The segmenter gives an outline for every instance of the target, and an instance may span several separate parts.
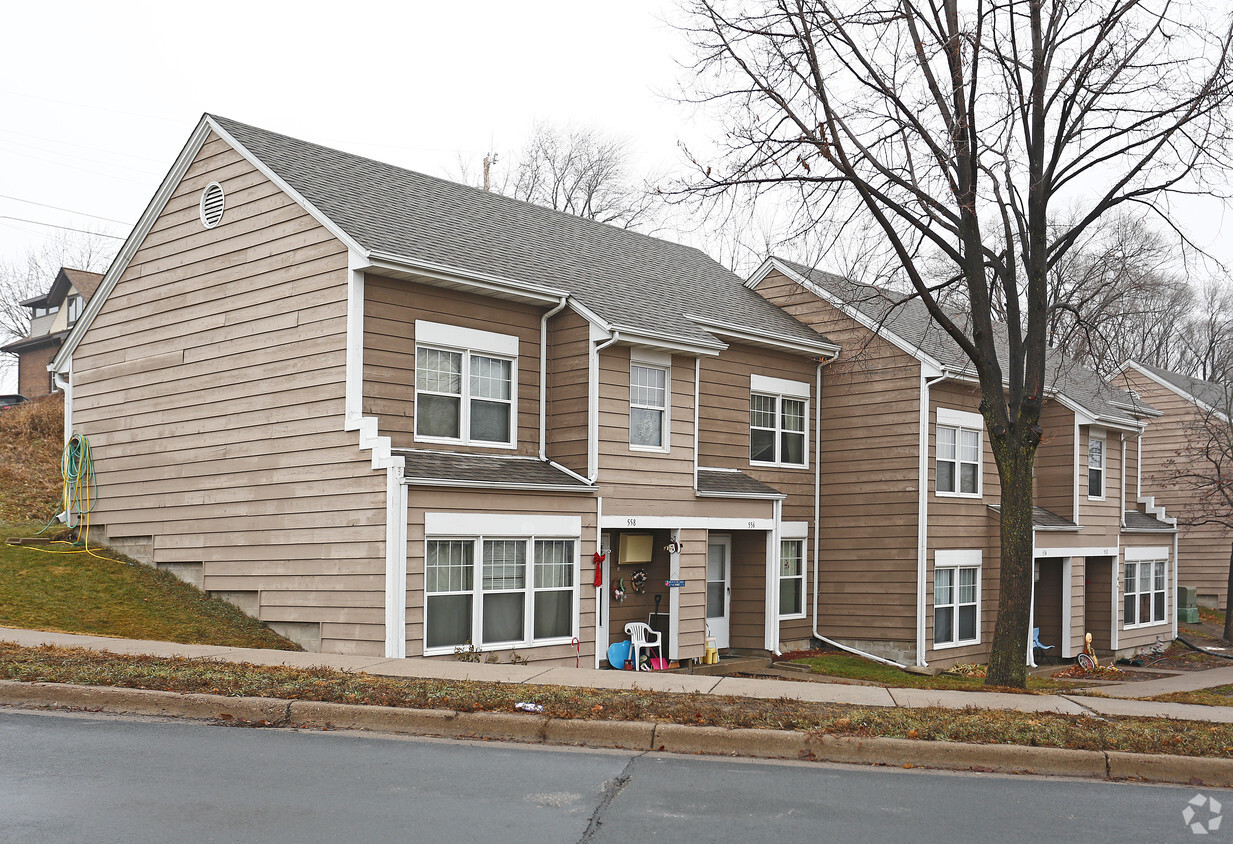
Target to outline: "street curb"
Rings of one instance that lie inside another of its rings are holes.
[[[1105,779],[1127,779],[1233,788],[1233,759],[1075,750],[1013,745],[986,745],[888,738],[866,738],[763,729],[737,729],[664,723],[555,719],[533,714],[416,709],[306,701],[0,680],[0,706],[39,708],[231,722],[247,722],[278,727],[362,730],[435,737],[509,741],[533,744],[664,751],[673,753],[770,759],[800,759],[820,762]]]

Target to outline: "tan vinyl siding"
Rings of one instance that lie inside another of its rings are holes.
[[[1079,484],[1079,523],[1082,527],[1085,545],[1117,546],[1122,517],[1121,504],[1121,484],[1123,478],[1120,433],[1089,426],[1081,426],[1079,458],[1077,473]],[[1090,440],[1094,435],[1098,440],[1103,433],[1105,441],[1105,458],[1104,499],[1090,498],[1088,494],[1088,449]]]
[[[598,546],[595,526],[596,502],[593,496],[580,494],[554,495],[493,490],[454,490],[432,487],[410,486],[408,492],[406,652],[408,656],[422,656],[424,652],[425,585],[425,564],[426,550],[425,515],[430,512],[473,514],[475,528],[466,535],[481,535],[485,533],[484,518],[490,514],[523,514],[529,517],[544,515],[577,515],[581,517],[582,529],[577,551],[579,559],[578,582],[579,635],[583,667],[593,667],[595,650],[595,600],[593,556]],[[516,648],[519,654],[528,659],[574,665],[575,651],[570,644]],[[485,648],[500,655],[501,662],[509,662],[509,647]],[[493,538],[505,538],[506,534],[496,532],[487,534]],[[443,659],[454,659],[454,655],[444,655]]]
[[[843,347],[841,358],[824,367],[820,414],[822,419],[819,629],[824,635],[885,643],[889,646],[915,648],[920,365],[912,357],[883,341],[827,303],[774,272],[755,288],[759,294]]]
[[[588,472],[588,414],[590,324],[583,318],[568,308],[550,319],[548,327],[549,359],[546,434],[546,452],[549,458],[582,475]]]
[[[1054,401],[1048,401],[1043,408],[1040,421],[1043,432],[1042,439],[1037,451],[1035,463],[1035,499],[1037,505],[1067,519],[1075,521],[1074,494],[1076,475],[1074,423],[1075,418],[1073,412]]]
[[[436,442],[418,445],[435,450],[456,450],[527,454],[538,454],[539,327],[542,310],[533,306],[482,297],[474,294],[365,274],[365,338],[364,413],[378,417],[380,435],[390,436],[394,447],[415,447],[415,323],[416,319],[519,337],[519,356],[517,362],[516,450]]]
[[[200,151],[74,354],[74,425],[91,439],[99,481],[99,503],[92,517],[101,535],[146,538],[153,563],[201,563],[206,590],[253,593],[261,620],[319,624],[323,652],[383,653],[385,473],[372,471],[370,455],[359,450],[356,434],[343,432],[347,259],[346,248],[219,138],[211,137]],[[227,210],[219,227],[207,231],[198,220],[199,193],[210,181],[220,181],[227,195]]]
[[[1167,515],[1179,518],[1179,524],[1199,517],[1203,511],[1197,506],[1198,492],[1185,488],[1170,478],[1169,460],[1185,459],[1185,449],[1191,426],[1201,417],[1192,402],[1129,368],[1119,379],[1125,376],[1126,383],[1154,407],[1163,412],[1163,416],[1150,420],[1143,437],[1142,450],[1143,458],[1142,495],[1156,497],[1156,506],[1165,506]],[[1193,587],[1206,605],[1225,607],[1233,531],[1223,526],[1180,524],[1178,585]]]

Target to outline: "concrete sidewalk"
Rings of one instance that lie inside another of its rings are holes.
[[[1124,699],[1233,683],[1233,666],[1183,674],[1170,678],[1102,687],[1097,691],[1105,698],[1085,695],[1023,695],[1004,693],[892,688],[846,684],[646,672],[630,672],[528,665],[498,665],[412,658],[401,659],[157,642],[7,628],[0,628],[0,640],[30,647],[45,645],[83,648],[120,654],[216,659],[227,662],[308,668],[319,666],[380,676],[554,685],[609,689],[637,688],[656,691],[727,695],[759,699],[789,699],[807,702],[886,707],[1013,710],[1017,711],[1176,718],[1182,720],[1233,724],[1233,707],[1214,707]]]

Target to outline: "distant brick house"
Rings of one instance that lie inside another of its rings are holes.
[[[20,306],[31,308],[31,320],[28,336],[1,347],[0,351],[15,354],[18,359],[18,392],[31,398],[49,394],[56,389],[48,366],[103,278],[103,274],[61,267],[46,293],[21,302]]]

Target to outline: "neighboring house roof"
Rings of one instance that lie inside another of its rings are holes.
[[[1129,361],[1122,366],[1122,371],[1129,367],[1133,367],[1154,381],[1191,401],[1196,401],[1209,408],[1221,413],[1228,406],[1226,387],[1218,383],[1195,378],[1184,374],[1134,361]]]
[[[781,499],[786,497],[782,492],[737,470],[725,469],[699,468],[697,474],[697,491],[699,495],[707,497],[757,498]]]
[[[937,323],[919,298],[907,296],[860,283],[789,260],[774,258],[773,263],[826,294],[833,300],[860,314],[866,322],[899,340],[899,346],[955,374],[975,376],[975,368],[957,342]],[[1050,352],[1047,356],[1047,376],[1053,391],[1073,402],[1097,420],[1125,425],[1137,425],[1142,417],[1160,415],[1150,405],[1128,392],[1113,387],[1092,370],[1060,354]],[[998,353],[1003,362],[1008,357],[1005,337],[998,337]],[[956,323],[966,323],[966,315],[954,313]]]
[[[1177,530],[1176,526],[1163,521],[1143,512],[1135,510],[1126,510],[1123,518],[1125,529],[1133,531],[1153,531],[1172,532]]]
[[[393,453],[405,459],[404,480],[413,485],[501,488],[506,489],[531,488],[541,490],[591,492],[595,489],[564,469],[546,460],[522,456],[435,452],[412,449],[393,449]]]
[[[103,274],[64,267],[60,271],[83,298],[88,301],[96,291],[103,278]]]
[[[70,289],[75,289],[85,302],[89,301],[103,279],[103,274],[65,267],[61,267],[46,292],[18,303],[21,307],[58,307],[62,305]],[[0,347],[0,352],[19,352],[54,342],[59,343],[68,335],[68,329],[53,333],[30,333],[25,337]]]
[[[51,334],[42,334],[23,338],[0,347],[0,352],[18,353],[47,345],[58,344],[68,335],[69,329]]]
[[[722,349],[722,326],[739,327],[760,336],[776,336],[821,348],[834,344],[744,287],[743,280],[699,250],[268,131],[218,116],[207,116],[369,253],[417,261],[564,291],[613,328],[673,338]]]

